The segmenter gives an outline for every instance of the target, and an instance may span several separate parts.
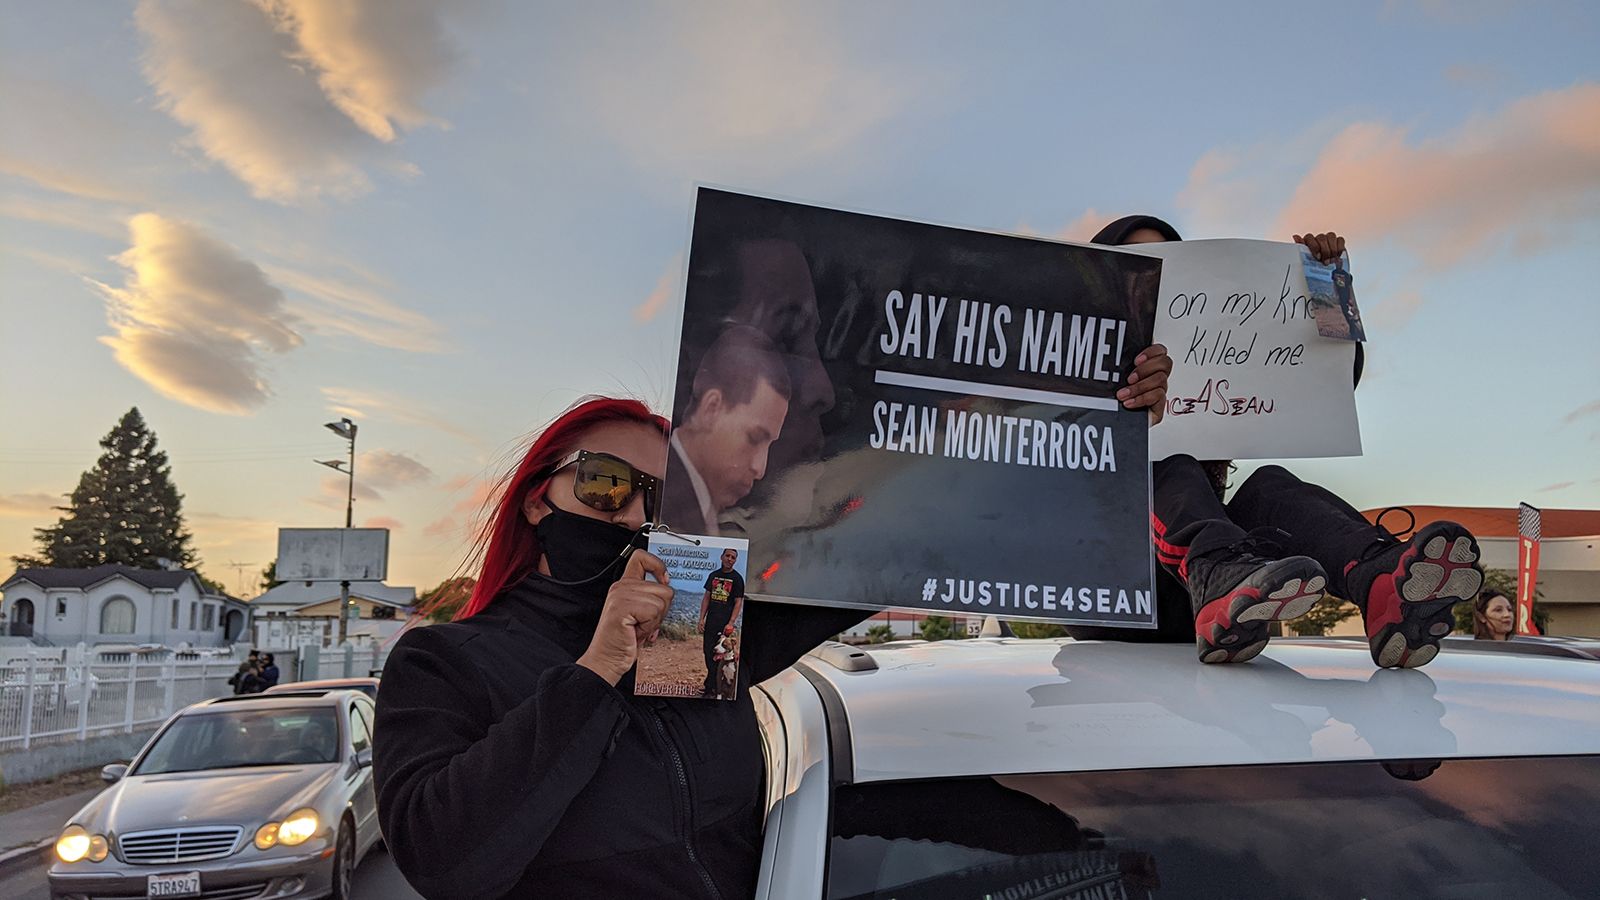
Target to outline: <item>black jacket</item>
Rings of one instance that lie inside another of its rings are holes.
[[[412,629],[398,641],[384,668],[374,731],[374,768],[382,829],[392,857],[412,885],[427,898],[568,897],[749,897],[755,889],[761,845],[763,755],[748,686],[782,671],[812,647],[869,615],[858,611],[757,603],[747,605],[744,622],[741,685],[737,701],[677,700],[631,696],[632,672],[615,688],[574,661],[587,647],[599,616],[599,603],[535,575],[502,593],[485,611],[463,622]]]

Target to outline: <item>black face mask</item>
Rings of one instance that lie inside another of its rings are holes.
[[[614,523],[562,510],[545,501],[548,512],[536,525],[536,534],[552,580],[573,587],[602,598],[624,570],[623,550],[633,542],[637,531]]]

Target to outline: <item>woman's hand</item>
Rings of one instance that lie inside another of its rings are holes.
[[[622,577],[610,587],[595,633],[586,652],[577,660],[577,664],[593,671],[614,686],[636,663],[639,645],[657,632],[674,596],[663,560],[643,550],[635,550],[629,557]]]
[[[1117,397],[1127,409],[1148,408],[1152,426],[1160,421],[1164,415],[1168,377],[1174,365],[1164,345],[1158,343],[1150,346],[1135,359],[1136,366],[1128,379],[1128,386],[1118,391]]]
[[[1346,248],[1345,239],[1337,234],[1332,232],[1317,234],[1309,232],[1303,235],[1297,234],[1292,236],[1294,242],[1304,245],[1319,262],[1329,264],[1337,261]]]

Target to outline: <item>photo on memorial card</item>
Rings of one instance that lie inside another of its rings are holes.
[[[1308,299],[1321,337],[1358,342],[1365,341],[1365,335],[1355,297],[1348,253],[1343,253],[1335,264],[1330,265],[1317,261],[1306,248],[1300,250],[1309,295]]]
[[[743,539],[659,532],[651,535],[648,550],[664,562],[675,597],[657,634],[640,645],[634,686],[635,695],[724,700],[733,700],[738,696],[740,663],[743,656],[743,613],[746,602],[745,581],[748,562],[748,542]]]
[[[698,192],[688,261],[669,454],[657,520],[675,531],[748,538],[751,598],[875,609],[895,606],[942,612],[1151,627],[1146,413],[1122,409],[1115,396],[1151,337],[1160,262],[1111,250],[901,220],[703,188]],[[1039,552],[1042,533],[1050,534],[1049,552]]]

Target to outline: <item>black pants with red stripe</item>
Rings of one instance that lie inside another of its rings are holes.
[[[1194,612],[1185,582],[1188,559],[1225,548],[1245,538],[1253,528],[1274,528],[1285,534],[1275,536],[1284,556],[1305,555],[1317,561],[1328,574],[1330,594],[1348,597],[1344,576],[1348,567],[1375,547],[1395,540],[1385,531],[1369,523],[1355,508],[1325,488],[1305,482],[1278,465],[1260,467],[1238,488],[1233,499],[1225,505],[1200,462],[1187,455],[1175,455],[1152,465],[1153,491],[1152,537],[1159,566],[1156,587],[1158,628],[1154,630],[1068,626],[1074,638],[1144,642],[1189,641],[1194,637]]]

